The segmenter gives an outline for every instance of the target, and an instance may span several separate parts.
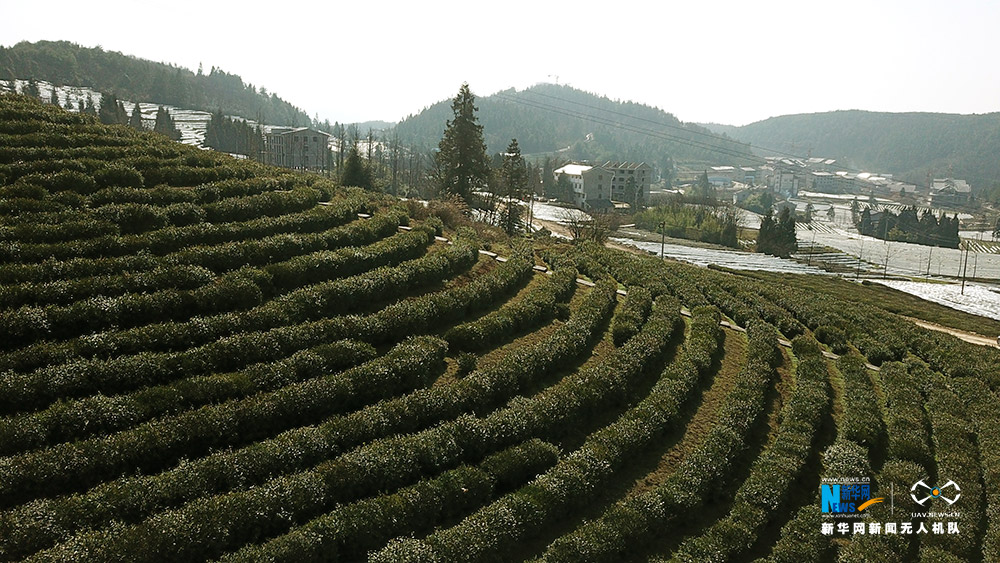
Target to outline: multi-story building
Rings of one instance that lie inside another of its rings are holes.
[[[930,191],[930,205],[960,206],[968,204],[971,194],[971,187],[965,180],[947,178],[943,179],[934,179]]]
[[[608,162],[600,166],[584,164],[568,164],[554,171],[557,181],[563,174],[567,177],[572,187],[574,205],[583,210],[605,210],[625,207],[614,203],[640,204],[648,199],[652,170],[650,166],[644,163],[620,162]],[[638,201],[630,201],[630,189],[635,190]]]
[[[572,188],[572,203],[577,207],[584,210],[595,208],[606,208],[611,199],[611,184],[614,173],[601,167],[583,164],[568,164],[554,171],[555,179],[559,180],[561,176],[566,176]]]
[[[652,172],[652,168],[644,162],[639,163],[629,162],[616,162],[608,161],[601,168],[614,173],[611,182],[611,190],[610,199],[614,201],[625,202],[631,205],[635,204],[628,196],[627,188],[629,179],[632,179],[639,195],[639,202],[648,201]]]
[[[800,188],[800,178],[794,171],[785,169],[778,169],[772,177],[774,185],[772,187],[775,192],[785,197],[792,197],[796,196]]]
[[[274,128],[266,133],[263,161],[268,164],[289,168],[319,170],[327,169],[332,165],[329,147],[330,134],[310,128],[302,128]]]

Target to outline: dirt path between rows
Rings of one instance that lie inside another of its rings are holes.
[[[967,342],[979,345],[995,347],[999,347],[995,338],[985,336],[974,333],[959,330],[944,326],[934,323],[911,317],[904,317],[919,326],[935,331],[947,333]]]

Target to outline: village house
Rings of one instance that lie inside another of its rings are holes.
[[[310,128],[274,128],[266,133],[263,159],[264,163],[287,168],[307,170],[324,170],[329,168],[331,164],[329,145],[330,134]]]

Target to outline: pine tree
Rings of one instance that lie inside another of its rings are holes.
[[[180,140],[181,136],[180,132],[177,128],[167,110],[162,105],[158,109],[154,126],[153,131],[164,135],[173,140]]]
[[[128,123],[131,127],[139,131],[145,130],[142,120],[140,105],[136,103],[133,110]]]
[[[351,186],[360,187],[366,189],[371,189],[373,184],[371,172],[360,156],[357,146],[352,146],[343,167],[341,177],[341,184],[345,186]]]
[[[697,200],[706,202],[707,203],[714,203],[716,199],[716,192],[714,187],[709,180],[707,173],[705,170],[702,175],[699,176],[698,181],[692,192],[693,197]]]
[[[795,216],[787,206],[780,211],[778,222],[778,242],[777,255],[785,258],[789,257],[792,253],[797,251],[797,242],[795,228]]]
[[[454,119],[447,121],[443,137],[439,144],[439,151],[435,157],[437,166],[436,175],[439,190],[444,194],[454,194],[463,198],[467,203],[470,199],[473,191],[481,189],[488,184],[490,172],[489,161],[481,127],[476,118],[477,108],[474,104],[475,99],[469,88],[468,84],[464,82],[452,104]]]
[[[23,94],[34,98],[40,98],[40,90],[37,81],[32,77],[28,82],[24,90]]]
[[[519,229],[522,212],[522,207],[519,203],[524,197],[528,179],[527,168],[516,139],[512,139],[505,152],[500,170],[500,178],[501,192],[504,198],[503,207],[500,218],[500,225],[509,236],[515,234]]]
[[[756,252],[760,253],[771,254],[775,254],[775,245],[777,228],[773,216],[772,212],[769,208],[762,218],[761,225],[759,229],[756,247]]]
[[[123,104],[112,94],[102,94],[101,106],[98,115],[101,122],[105,124],[122,124],[127,123],[127,116]]]

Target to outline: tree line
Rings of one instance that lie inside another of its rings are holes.
[[[183,68],[127,56],[117,52],[105,51],[99,47],[89,48],[65,41],[40,41],[35,43],[22,42],[8,48],[0,46],[0,79],[7,80],[32,78],[57,84],[87,86],[99,91],[113,91],[126,98],[207,111],[221,108],[228,114],[286,126],[308,126],[313,122],[305,112],[263,88],[244,83],[241,77],[213,67],[206,74],[200,66],[197,72]]]
[[[859,215],[855,210],[856,226],[861,234],[885,240],[896,241],[951,248],[958,248],[960,243],[959,232],[959,220],[957,214],[951,218],[942,213],[940,217],[925,209],[919,216],[915,207],[906,207],[896,214],[887,209],[877,213],[874,219],[870,208],[866,208]]]

